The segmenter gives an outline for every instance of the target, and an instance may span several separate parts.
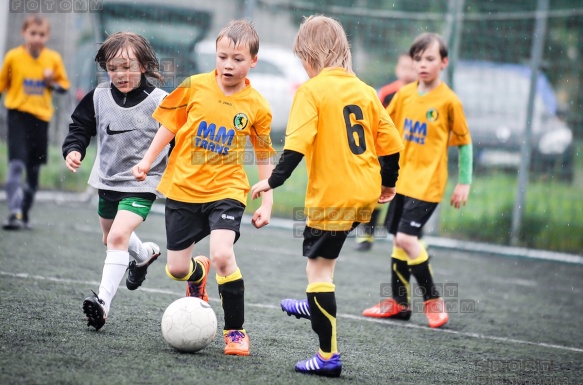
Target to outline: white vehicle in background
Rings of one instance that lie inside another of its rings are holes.
[[[462,103],[472,137],[476,166],[487,168],[495,167],[516,170],[521,160],[520,153],[525,131],[530,81],[530,69],[525,65],[476,61],[461,61],[455,65],[454,76],[454,88]],[[545,74],[541,72],[537,80],[532,123],[531,146],[531,170],[542,173],[553,173],[561,180],[572,182],[574,169],[573,158],[574,149],[572,131],[558,115],[558,102],[555,92]],[[458,155],[454,150],[451,155]]]
[[[248,76],[252,86],[256,89],[266,98],[270,105],[273,117],[272,127],[273,141],[278,144],[283,138],[285,131],[290,110],[296,90],[304,81],[309,79],[299,58],[294,55],[292,49],[269,44],[261,43],[258,55],[258,61],[256,66],[249,71]],[[211,72],[216,66],[216,49],[215,40],[199,42],[195,48],[194,59],[201,72]]]

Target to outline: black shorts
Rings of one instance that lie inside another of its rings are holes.
[[[438,203],[424,201],[408,197],[397,193],[393,200],[390,203],[386,217],[385,224],[390,234],[394,235],[398,232],[414,236],[420,236],[422,228],[427,222],[436,208]]]
[[[32,114],[12,109],[7,110],[8,130],[8,155],[9,161],[16,160],[20,160],[29,166],[44,164],[47,162],[48,143],[48,122],[39,119]]]
[[[212,230],[223,229],[231,230],[235,232],[235,243],[240,235],[240,225],[245,209],[245,205],[236,200],[228,199],[205,203],[188,203],[177,201],[167,198],[165,206],[165,217],[167,244],[167,249],[176,251],[183,250],[198,242],[208,236]]]
[[[317,229],[306,226],[303,233],[304,238],[303,247],[303,255],[308,258],[314,259],[318,257],[322,257],[326,259],[337,259],[345,241],[350,232],[359,225],[359,222],[354,222],[350,230],[340,231],[330,231]]]

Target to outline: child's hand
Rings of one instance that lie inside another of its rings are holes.
[[[271,213],[271,209],[266,207],[262,206],[257,209],[254,214],[251,222],[258,229],[269,224],[270,220]]]
[[[396,188],[394,187],[388,187],[382,186],[381,193],[381,195],[378,201],[378,203],[382,203],[381,204],[390,202],[395,196],[396,194]]]
[[[458,209],[465,205],[467,201],[469,195],[470,189],[470,185],[466,184],[457,184],[453,192],[450,203],[454,208]]]
[[[144,181],[146,179],[148,171],[149,171],[149,165],[146,164],[142,161],[136,165],[132,167],[132,173],[136,180],[140,181]]]
[[[43,79],[46,85],[46,86],[50,86],[53,84],[54,80],[54,73],[52,69],[46,68],[48,69],[44,69],[43,74]]]
[[[81,165],[81,156],[80,152],[76,151],[71,151],[67,156],[65,160],[67,168],[74,173],[76,173],[76,171]]]
[[[252,199],[256,199],[260,197],[261,196],[261,192],[263,192],[271,190],[271,187],[270,187],[267,179],[264,179],[253,185],[251,189],[251,193]]]

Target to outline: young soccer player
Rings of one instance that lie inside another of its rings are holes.
[[[382,87],[378,93],[380,99],[384,107],[386,108],[398,90],[403,86],[416,80],[417,75],[413,66],[413,60],[407,52],[400,54],[396,65],[395,72],[396,80]],[[382,206],[379,204],[374,210],[368,223],[363,223],[356,230],[357,234],[356,239],[357,245],[355,250],[362,251],[369,251],[374,243],[375,239],[374,230],[381,214]]]
[[[470,134],[459,97],[440,79],[440,73],[448,64],[448,48],[441,36],[433,33],[424,33],[415,39],[409,51],[418,75],[418,81],[401,88],[388,107],[388,111],[401,133],[405,146],[400,162],[402,173],[397,184],[397,194],[388,209],[386,224],[390,233],[394,235],[391,265],[392,275],[392,297],[362,312],[366,317],[409,319],[411,315],[409,279],[412,273],[423,292],[424,310],[430,327],[439,328],[449,320],[445,305],[434,282],[427,251],[419,239],[420,231],[442,199],[447,181],[447,146],[457,146],[459,150],[459,179],[449,203],[457,209],[466,204],[470,190],[472,171],[472,147]]]
[[[256,66],[259,43],[257,32],[252,24],[242,19],[231,22],[221,30],[216,40],[216,69],[209,73],[195,75],[188,78],[162,102],[153,115],[162,125],[144,157],[132,170],[136,179],[141,180],[150,172],[152,161],[171,140],[175,138],[175,146],[170,156],[168,167],[158,187],[159,191],[166,195],[167,273],[171,279],[187,282],[186,295],[208,300],[206,284],[211,262],[216,271],[216,279],[224,313],[225,355],[250,355],[249,337],[244,328],[244,296],[245,288],[242,274],[235,259],[234,244],[239,237],[240,224],[245,208],[247,194],[250,188],[243,164],[250,159],[245,156],[247,137],[253,145],[260,179],[268,177],[273,169],[269,158],[274,154],[270,137],[271,113],[268,103],[252,86],[246,77],[250,69]],[[261,206],[254,214],[252,221],[257,229],[269,223],[273,201],[272,192],[264,195]],[[192,257],[194,245],[210,234],[210,260],[204,256]]]
[[[395,70],[396,80],[382,87],[378,93],[380,99],[384,107],[386,108],[398,90],[408,84],[417,80],[417,74],[413,65],[413,61],[408,52],[404,52],[399,55]]]
[[[21,32],[24,44],[7,52],[0,74],[0,94],[6,90],[5,105],[7,109],[8,131],[8,169],[6,181],[6,192],[9,211],[9,217],[2,227],[6,230],[17,230],[30,227],[29,215],[38,186],[40,167],[47,162],[48,138],[48,126],[54,110],[51,102],[52,92],[63,93],[69,88],[69,82],[61,56],[55,51],[45,47],[50,35],[50,25],[46,18],[36,15],[29,15],[24,21]],[[24,171],[26,174],[26,184],[22,187],[21,182]]]
[[[307,222],[304,232],[303,254],[307,259],[307,300],[300,301],[291,299],[282,301],[282,309],[290,314],[311,319],[312,328],[319,338],[319,351],[314,357],[296,364],[295,371],[328,376],[340,376],[342,364],[337,345],[335,286],[332,279],[336,261],[348,234],[360,222],[367,222],[376,203],[387,203],[395,194],[395,185],[398,175],[399,151],[404,147],[396,129],[373,88],[360,81],[352,71],[350,47],[343,28],[336,20],[322,16],[310,16],[303,21],[294,42],[294,52],[301,60],[310,79],[297,90],[289,117],[283,156],[270,177],[252,186],[253,199],[283,184],[304,156],[309,175],[305,204]]]
[[[107,249],[99,291],[83,300],[83,310],[88,320],[88,325],[98,330],[105,324],[114,297],[120,282],[128,269],[126,285],[129,290],[136,290],[146,278],[148,266],[160,256],[160,248],[155,243],[147,242],[142,243],[134,231],[146,218],[157,195],[156,189],[167,163],[167,151],[153,158],[149,176],[142,182],[135,181],[130,169],[144,154],[159,128],[159,123],[150,116],[167,93],[148,82],[147,77],[162,81],[156,56],[150,43],[142,36],[128,32],[118,32],[108,37],[98,50],[95,60],[109,75],[110,81],[100,84],[83,98],[73,113],[68,135],[65,139],[62,148],[67,168],[74,173],[81,165],[92,136],[97,136],[97,153],[88,184],[98,189],[99,201],[97,210],[103,234],[103,241]]]

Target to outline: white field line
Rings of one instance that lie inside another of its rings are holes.
[[[537,342],[528,341],[502,337],[490,336],[484,334],[463,332],[447,329],[438,328],[436,329],[401,321],[393,321],[385,319],[380,319],[370,318],[349,314],[339,313],[336,318],[341,318],[379,324],[388,324],[392,326],[414,329],[420,329],[438,333],[446,333],[464,337],[510,344],[525,345],[581,353],[583,353],[583,348],[579,348],[567,346]],[[16,273],[0,271],[0,275],[18,278],[39,280],[63,283],[68,284],[81,284],[91,286],[98,286],[100,282],[92,281],[85,281],[41,276],[24,273]],[[179,297],[183,295],[183,292],[167,290],[144,288],[140,288],[141,291],[158,294],[172,295]],[[265,304],[247,303],[246,305],[251,307],[268,309],[281,310],[281,308],[277,306]],[[214,302],[220,302],[220,299],[210,298]]]

